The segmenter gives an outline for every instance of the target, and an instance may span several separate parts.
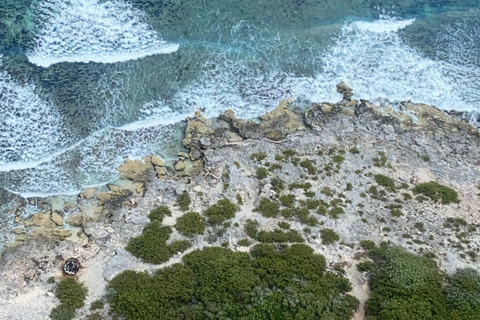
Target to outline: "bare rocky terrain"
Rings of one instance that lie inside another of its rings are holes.
[[[316,252],[325,256],[331,268],[342,267],[353,286],[352,294],[362,303],[354,319],[363,319],[363,306],[368,297],[367,275],[356,270],[356,263],[366,259],[358,242],[372,239],[375,243],[390,242],[418,254],[432,254],[442,270],[450,274],[458,268],[469,267],[479,270],[480,234],[480,132],[468,123],[454,119],[434,107],[406,102],[396,106],[375,105],[367,101],[352,100],[351,90],[343,84],[336,87],[345,97],[340,103],[317,103],[306,111],[297,110],[286,101],[256,122],[236,119],[230,110],[217,119],[207,120],[199,113],[189,119],[183,143],[190,153],[181,153],[175,163],[166,163],[158,157],[149,156],[141,160],[127,160],[119,169],[121,179],[103,188],[84,190],[73,203],[65,202],[60,209],[54,208],[48,200],[36,200],[44,210],[28,218],[22,217],[19,208],[13,233],[16,239],[3,254],[0,261],[0,319],[49,319],[50,310],[59,302],[52,292],[54,285],[51,280],[63,278],[62,267],[64,260],[73,257],[80,260],[82,267],[76,278],[88,288],[86,305],[77,314],[79,319],[87,319],[92,302],[104,296],[107,282],[126,269],[151,272],[163,266],[144,263],[124,249],[129,240],[139,235],[148,222],[148,212],[160,205],[168,205],[174,213],[162,221],[166,225],[175,226],[176,219],[185,213],[177,206],[177,198],[186,191],[191,199],[189,211],[201,212],[221,199],[226,198],[238,205],[239,210],[228,225],[209,226],[203,235],[187,239],[175,230],[169,241],[183,239],[192,240],[192,247],[163,265],[170,265],[181,261],[182,256],[198,248],[223,245],[234,250],[246,251],[256,243],[254,239],[249,246],[240,245],[239,241],[248,237],[243,227],[248,219],[257,220],[262,231],[279,230],[278,222],[288,222]],[[459,203],[443,204],[415,194],[411,189],[418,183],[435,181],[458,192]],[[281,212],[275,217],[266,217],[256,209],[264,197],[279,204]],[[280,195],[290,195],[294,205],[306,207],[309,211],[303,216],[289,216],[286,205],[280,200]],[[333,244],[324,244],[319,232],[326,228],[333,229],[341,238]],[[393,187],[387,187],[378,180],[378,174],[393,179]],[[106,306],[101,312],[103,319],[111,319]]]

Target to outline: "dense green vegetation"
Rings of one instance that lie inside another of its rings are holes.
[[[189,208],[191,203],[191,199],[188,193],[186,192],[185,192],[179,196],[177,201],[179,206],[182,211],[187,211]]]
[[[179,231],[179,233],[188,237],[191,237],[197,234],[203,234],[205,230],[206,224],[205,218],[202,217],[199,213],[195,212],[189,212],[178,218],[175,228]]]
[[[375,180],[379,185],[384,187],[388,190],[392,192],[396,192],[395,184],[394,180],[386,176],[381,174],[377,174],[376,176],[375,174]]]
[[[172,231],[170,227],[162,226],[160,221],[154,220],[147,225],[143,230],[141,235],[135,238],[131,239],[125,249],[130,252],[135,256],[140,258],[146,262],[157,264],[168,261],[175,253],[184,251],[190,247],[191,243],[188,241],[175,241],[168,245],[166,243]]]
[[[268,177],[268,173],[267,169],[263,167],[259,167],[256,171],[256,175],[259,180],[260,180],[264,179]]]
[[[166,206],[159,206],[158,208],[151,210],[148,216],[148,218],[152,221],[156,220],[157,221],[162,222],[163,218],[166,216],[171,216],[172,214],[171,210]]]
[[[276,203],[267,198],[263,198],[260,202],[259,206],[254,209],[254,211],[260,212],[264,217],[271,217],[269,218],[276,217],[279,213],[279,204]]]
[[[109,284],[109,290],[113,293],[110,303],[113,312],[124,316],[127,320],[156,319],[174,320],[189,319],[242,319],[249,320],[286,319],[314,319],[349,320],[358,306],[358,301],[351,296],[342,294],[351,290],[348,280],[337,274],[326,271],[326,262],[323,256],[314,254],[312,249],[302,244],[281,247],[265,244],[254,246],[251,253],[236,252],[223,248],[209,248],[192,252],[183,258],[183,263],[161,269],[151,276],[146,273],[126,271],[114,278]]]
[[[441,204],[459,203],[458,194],[455,190],[442,185],[434,181],[428,182],[419,184],[412,189],[413,193],[417,194],[421,194],[429,198],[434,201],[440,201],[443,203]]]
[[[399,247],[393,247],[383,244],[378,248],[368,245],[374,264],[367,262],[358,265],[359,270],[370,272],[370,284],[371,294],[366,306],[367,320],[411,320],[415,319],[436,320],[480,320],[480,274],[472,269],[459,270],[445,281],[444,275],[440,272],[434,261],[428,258],[412,254]]]
[[[208,218],[208,222],[211,224],[222,224],[225,220],[230,219],[234,217],[237,210],[236,206],[227,199],[220,199],[217,203],[206,209],[204,213]]]
[[[78,283],[71,277],[65,277],[57,286],[55,292],[56,297],[60,300],[60,305],[52,309],[50,316],[53,320],[67,320],[71,319],[75,317],[75,310],[83,306],[84,306],[87,290],[84,286]]]

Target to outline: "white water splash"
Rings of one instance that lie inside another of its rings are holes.
[[[52,104],[40,98],[35,92],[35,86],[28,84],[19,84],[14,82],[6,72],[0,72],[0,114],[2,115],[0,119],[0,171],[7,171],[26,165],[24,163],[35,162],[44,157],[49,155],[66,146],[71,140],[68,133],[64,128],[62,117]]]
[[[398,31],[410,25],[414,20],[385,19],[372,22],[354,22],[344,25],[335,43],[322,57],[322,71],[314,78],[297,78],[289,77],[294,97],[302,97],[314,101],[334,101],[340,96],[335,91],[335,84],[342,80],[354,89],[355,97],[365,99],[374,99],[383,98],[393,101],[404,101],[408,100],[432,104],[444,110],[473,111],[480,111],[480,106],[474,92],[479,92],[479,85],[480,69],[476,66],[469,64],[462,64],[457,60],[446,61],[428,58],[416,49],[409,47],[401,38]]]
[[[145,21],[144,14],[127,3],[116,0],[101,2],[97,0],[42,0],[35,9],[36,15],[37,32],[35,40],[35,47],[27,54],[29,61],[39,66],[46,67],[62,62],[83,62],[112,63],[138,59],[150,55],[171,53],[178,50],[179,44],[165,42]]]

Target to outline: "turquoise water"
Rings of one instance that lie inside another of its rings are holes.
[[[297,105],[305,106],[314,101],[338,101],[335,84],[343,80],[353,88],[357,97],[369,99],[411,100],[433,104],[445,110],[480,111],[480,11],[478,1],[429,0],[417,1],[368,1],[339,0],[241,1],[212,0],[168,1],[144,0],[127,1],[77,0],[3,0],[0,4],[0,192],[3,208],[11,208],[18,202],[9,202],[14,194],[24,197],[44,196],[54,194],[73,194],[88,186],[102,184],[116,178],[116,168],[126,156],[139,157],[153,152],[169,159],[179,147],[183,120],[199,108],[205,108],[207,116],[212,117],[227,109],[233,109],[241,118],[255,117],[274,107],[283,98],[292,97]],[[4,214],[3,226],[13,218]]]

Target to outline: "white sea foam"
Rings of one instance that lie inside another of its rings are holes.
[[[0,119],[0,171],[6,170],[10,167],[12,162],[23,163],[34,162],[48,154],[54,153],[68,144],[71,139],[64,128],[62,117],[52,104],[39,97],[35,92],[35,86],[28,84],[16,84],[6,72],[0,72],[0,113],[2,115]]]
[[[345,25],[336,39],[336,43],[323,54],[321,70],[314,78],[306,78],[288,77],[293,97],[302,97],[314,101],[334,101],[340,97],[335,88],[336,83],[343,81],[353,88],[356,97],[366,99],[386,98],[392,101],[403,101],[408,100],[432,104],[444,110],[475,111],[480,110],[478,99],[480,70],[477,66],[470,64],[462,64],[457,60],[448,61],[437,59],[427,58],[418,50],[407,45],[402,39],[398,31],[413,23],[413,20],[396,20],[389,19],[372,22],[353,22]]]
[[[37,33],[35,40],[35,46],[27,55],[30,62],[43,67],[48,67],[53,64],[63,62],[83,62],[112,63],[138,59],[150,55],[171,53],[178,50],[180,45],[163,41],[158,34],[145,21],[144,14],[130,4],[117,0],[106,1],[92,0],[42,0],[34,10],[36,14]]]

